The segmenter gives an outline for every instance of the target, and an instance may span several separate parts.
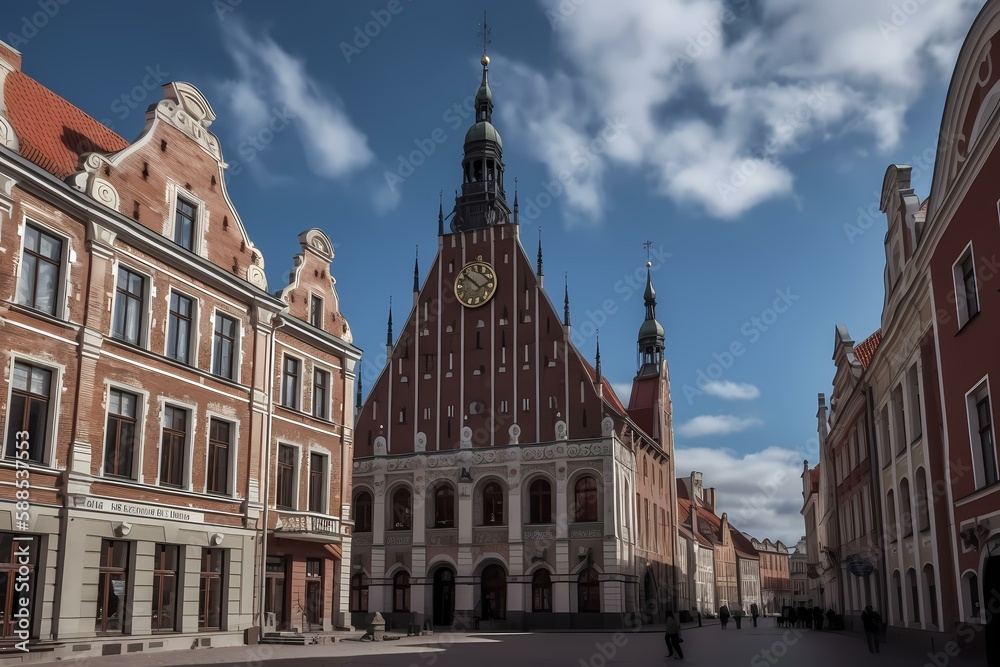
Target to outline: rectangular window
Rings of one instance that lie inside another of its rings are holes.
[[[279,451],[277,467],[276,505],[281,508],[290,509],[295,509],[295,480],[294,476],[295,468],[295,448],[288,445],[279,445]]]
[[[146,310],[144,302],[146,278],[140,274],[120,266],[118,273],[112,335],[116,338],[135,345],[142,345],[143,330],[142,321]]]
[[[230,495],[230,465],[233,425],[229,422],[211,417],[210,424],[208,450],[207,490],[211,493]]]
[[[992,418],[989,397],[988,393],[974,398],[973,417],[973,430],[972,437],[975,449],[973,456],[974,463],[977,467],[976,474],[977,487],[981,488],[997,482],[996,456],[992,425]]]
[[[223,577],[225,554],[225,550],[203,548],[202,553],[199,592],[198,623],[199,630],[222,630]]]
[[[166,356],[185,364],[190,363],[193,312],[194,308],[192,299],[175,292],[171,294],[168,321]]]
[[[29,535],[2,532],[0,536],[0,615],[0,638],[7,639],[17,638],[22,640],[27,637],[19,637],[20,626],[19,619],[24,618],[32,619],[33,602],[34,596],[24,594],[36,590],[37,580],[36,569],[39,553],[38,539]],[[31,637],[37,636],[32,632]]]
[[[179,547],[175,545],[161,544],[156,544],[154,554],[153,578],[152,616],[151,629],[155,632],[170,632],[177,631],[177,623],[179,568]]]
[[[320,454],[310,453],[309,482],[309,511],[323,514],[327,513],[324,505],[325,493],[325,467],[326,457]]]
[[[62,258],[62,240],[29,224],[25,228],[24,249],[20,269],[16,297],[17,303],[51,315],[56,315],[61,278]]]
[[[909,424],[912,440],[919,438],[922,433],[922,412],[920,402],[919,380],[917,370],[917,365],[913,364],[909,369],[907,373],[907,389],[909,402],[910,418],[910,424]]]
[[[102,634],[120,634],[125,632],[126,618],[128,607],[128,583],[129,543],[124,541],[102,540],[99,570],[99,580],[95,630]]]
[[[906,423],[902,389],[902,385],[897,385],[892,391],[891,395],[892,399],[893,423],[894,432],[893,435],[896,440],[896,454],[904,452],[908,443],[906,432]]]
[[[134,473],[136,420],[137,406],[139,401],[136,395],[111,388],[108,399],[109,403],[104,455],[104,476],[132,478]]]
[[[8,414],[6,458],[18,458],[40,464],[44,462],[45,451],[49,421],[49,410],[51,391],[52,371],[20,362],[15,362],[12,383],[11,397]],[[27,441],[27,449],[18,446]]]
[[[313,294],[310,295],[309,310],[309,322],[313,327],[322,328],[323,303],[323,299]]]
[[[197,207],[182,198],[178,197],[176,204],[176,209],[174,235],[173,241],[183,247],[189,250],[193,250],[194,237],[195,231],[195,224],[197,217]]]
[[[213,351],[212,374],[229,379],[236,379],[235,374],[237,355],[237,323],[235,319],[216,312],[213,345]]]
[[[958,318],[959,328],[963,327],[971,318],[979,312],[979,305],[974,262],[971,244],[960,257],[953,267],[953,272],[955,287],[956,305],[958,312]]]
[[[325,420],[329,418],[328,400],[330,380],[330,373],[319,369],[314,369],[312,404],[312,414],[317,418]]]
[[[171,406],[165,406],[162,430],[160,465],[160,485],[181,488],[184,484],[184,475],[186,452],[186,445],[188,414],[187,410]]]
[[[281,402],[283,406],[293,409],[298,409],[299,405],[300,385],[300,361],[287,355],[284,358],[282,380],[282,387]]]

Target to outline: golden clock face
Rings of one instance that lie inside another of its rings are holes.
[[[460,303],[467,307],[474,308],[484,305],[492,298],[496,291],[497,280],[495,271],[491,265],[482,261],[474,261],[464,266],[459,272],[455,282],[455,293]]]

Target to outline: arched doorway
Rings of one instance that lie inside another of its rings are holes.
[[[455,586],[453,570],[447,567],[441,567],[434,573],[433,584],[433,626],[449,626],[453,623],[455,600]]]
[[[498,565],[490,565],[483,570],[481,577],[481,618],[485,620],[506,619],[506,575],[503,569]]]
[[[987,665],[1000,665],[1000,614],[987,612],[985,615],[987,623],[984,634],[986,642]],[[988,601],[994,598],[1000,590],[1000,556],[992,556],[985,560],[983,582],[983,596],[988,608]]]

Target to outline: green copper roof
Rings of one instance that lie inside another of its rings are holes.
[[[465,139],[466,144],[476,141],[493,141],[497,143],[502,150],[502,140],[496,128],[489,121],[479,121],[468,130]]]

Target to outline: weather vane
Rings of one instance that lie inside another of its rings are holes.
[[[491,37],[490,39],[491,29],[487,22],[486,10],[484,10],[484,19],[477,34],[477,36],[481,37],[483,41],[483,52],[485,55],[487,51],[487,47],[491,42]]]
[[[647,262],[651,261],[650,260],[650,257],[651,249],[653,245],[652,241],[648,240],[647,241],[643,243],[644,250],[645,248],[647,252]]]

